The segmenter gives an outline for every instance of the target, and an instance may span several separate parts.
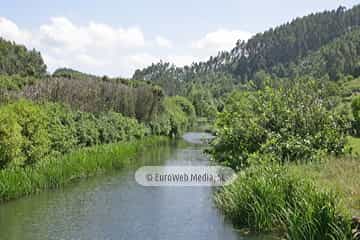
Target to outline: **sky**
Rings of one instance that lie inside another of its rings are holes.
[[[4,38],[40,51],[50,72],[60,67],[67,67],[93,74],[113,76],[130,77],[136,69],[145,67],[160,60],[171,62],[179,66],[187,65],[193,62],[205,60],[223,50],[229,50],[234,47],[238,39],[246,40],[255,34],[313,12],[335,9],[341,5],[350,8],[360,2],[353,0],[304,0],[298,1],[272,0],[180,0],[133,0],[129,1],[117,0],[64,0],[60,1],[38,0],[16,0],[8,1],[2,0],[0,12],[0,36]]]

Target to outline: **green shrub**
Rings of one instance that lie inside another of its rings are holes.
[[[123,122],[119,115],[122,116],[119,114],[111,112],[100,116],[98,120],[98,124],[100,136],[100,142],[104,143],[108,143],[120,141],[124,139],[124,137],[125,133],[123,129],[121,129]]]
[[[157,116],[151,121],[148,123],[149,129],[150,127],[151,134],[159,136],[159,135],[170,136],[171,128],[171,123],[170,119],[168,115],[163,113]]]
[[[217,138],[213,141],[211,152],[216,159],[235,168],[240,168],[248,165],[248,156],[254,153],[267,154],[274,154],[282,161],[310,160],[315,159],[324,152],[338,154],[343,153],[346,140],[346,132],[348,128],[348,119],[331,110],[332,102],[321,83],[306,79],[292,82],[275,88],[269,87],[253,92],[236,92],[230,96],[226,104],[224,112],[219,114],[216,123]]]
[[[3,162],[21,166],[23,163],[30,164],[40,160],[48,154],[50,150],[50,141],[47,129],[47,118],[45,113],[39,106],[27,101],[22,100],[5,106],[0,108],[0,115],[2,118],[0,129],[3,129],[2,134],[1,149],[8,149],[3,151],[8,153],[3,158],[8,159]],[[13,135],[7,139],[6,135]],[[4,120],[3,118],[9,118],[8,120]]]
[[[193,105],[187,98],[179,96],[176,96],[171,98],[171,101],[173,101],[177,104],[176,105],[180,107],[183,113],[184,112],[191,120],[191,118],[195,118],[195,109]]]
[[[124,117],[121,113],[110,112],[100,113],[96,115],[92,113],[78,111],[74,112],[68,107],[54,103],[36,104],[29,101],[22,100],[0,107],[0,167],[13,166],[21,166],[34,163],[54,154],[63,154],[68,153],[77,148],[93,146],[93,145],[135,140],[143,138],[148,132],[144,124],[140,123],[135,119]]]
[[[106,113],[102,113],[98,120],[98,124],[100,135],[100,142],[103,143],[117,142],[125,140],[140,139],[144,137],[146,130],[144,125],[137,122],[137,120],[126,117],[119,113],[111,112]]]
[[[152,134],[157,135],[165,135],[173,137],[176,137],[189,128],[193,125],[196,116],[194,107],[190,101],[183,97],[177,96],[173,97],[168,97],[164,100],[161,113],[156,116],[153,120],[148,123]]]
[[[354,133],[356,136],[360,136],[360,96],[353,98],[351,105],[353,117],[354,118],[353,123],[353,127]]]
[[[126,118],[123,117],[123,125],[125,133],[125,139],[129,141],[130,140],[139,139],[143,138],[146,134],[147,131],[145,127],[146,126],[141,123],[138,123],[138,121],[136,119]]]
[[[187,95],[189,99],[193,104],[196,111],[197,116],[201,117],[205,117],[211,120],[214,120],[218,111],[216,105],[216,101],[218,101],[221,99],[214,99],[214,97],[209,88],[199,85],[196,84],[191,86]],[[223,89],[223,86],[219,88],[214,88],[217,89]],[[219,97],[224,94],[225,93],[221,93]]]
[[[165,112],[169,117],[170,124],[171,128],[170,132],[170,136],[177,136],[181,134],[181,133],[191,126],[194,120],[195,116],[195,112],[194,108],[190,102],[185,98],[183,97],[178,96],[174,97],[169,97],[164,99]]]
[[[9,165],[22,165],[26,159],[24,153],[22,152],[24,139],[21,133],[22,129],[20,125],[16,122],[17,118],[15,114],[7,109],[1,109],[0,112],[0,168]]]
[[[75,113],[76,136],[77,134],[78,143],[80,147],[85,147],[95,145],[99,143],[100,143],[100,134],[97,125],[97,120],[93,114],[85,112],[81,112],[79,111]]]
[[[36,78],[28,76],[12,75],[13,76],[5,75],[0,75],[0,89],[5,90],[19,90],[23,88],[26,85],[34,84],[37,80]]]
[[[9,106],[9,107],[13,109],[17,117],[18,124],[22,127],[22,134],[24,138],[23,152],[25,153],[26,159],[26,163],[30,164],[40,160],[48,154],[50,150],[50,141],[49,136],[47,130],[47,117],[45,111],[39,106],[32,103],[28,101],[20,101]]]
[[[59,104],[52,103],[48,103],[43,106],[46,112],[48,120],[48,124],[47,129],[49,135],[50,141],[50,147],[52,152],[56,154],[58,153],[62,154],[67,153],[76,148],[78,144],[76,133],[75,116],[73,112],[67,107],[63,106]]]

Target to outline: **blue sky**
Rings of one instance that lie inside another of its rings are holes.
[[[184,0],[180,1],[150,0],[145,1],[135,0],[128,1],[114,0],[78,0],[51,1],[39,0],[25,1],[13,0],[1,3],[0,20],[0,36],[10,39],[41,51],[50,71],[62,66],[71,67],[84,71],[101,75],[122,76],[129,77],[136,68],[143,67],[161,59],[173,62],[179,65],[189,64],[193,61],[203,60],[216,53],[220,50],[230,50],[237,38],[246,39],[255,33],[260,32],[288,21],[296,17],[319,11],[336,8],[341,5],[349,8],[359,2],[351,0],[343,1],[330,0],[274,1],[206,0]]]

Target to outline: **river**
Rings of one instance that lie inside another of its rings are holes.
[[[209,165],[209,159],[203,152],[204,146],[199,144],[199,139],[208,135],[199,133],[188,133],[184,137],[187,141],[175,141],[161,147],[150,149],[143,153],[134,164],[121,171],[75,183],[62,189],[44,192],[0,205],[0,240],[40,240],[44,239],[85,240],[108,240],[118,239],[145,240],[190,239],[203,240],[222,239],[226,240],[245,239],[257,240],[270,238],[241,236],[214,206],[212,198],[214,189],[207,187],[145,187],[135,183],[134,174],[139,167],[146,165],[173,165],[177,166],[186,165]]]

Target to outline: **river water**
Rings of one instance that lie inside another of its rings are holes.
[[[39,240],[46,239],[85,240],[125,239],[136,240],[168,240],[188,239],[205,240],[226,240],[245,239],[258,240],[269,239],[269,237],[241,236],[214,206],[212,198],[214,189],[207,187],[146,187],[138,185],[134,179],[134,173],[139,167],[147,165],[172,165],[176,166],[187,165],[209,165],[208,157],[202,153],[204,146],[200,144],[200,139],[210,137],[203,133],[189,133],[184,136],[185,141],[176,141],[157,148],[150,149],[143,153],[133,165],[119,172],[115,172],[106,176],[96,177],[73,184],[62,189],[45,192],[0,205],[0,240]]]

